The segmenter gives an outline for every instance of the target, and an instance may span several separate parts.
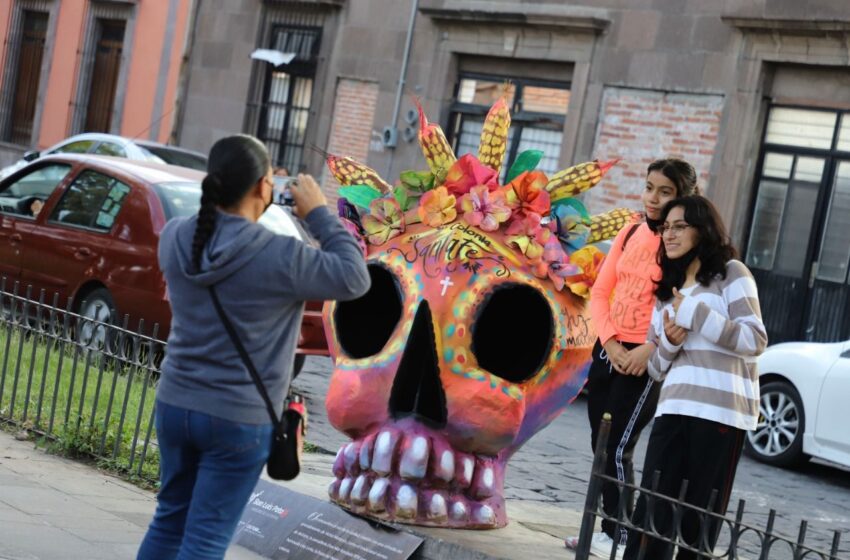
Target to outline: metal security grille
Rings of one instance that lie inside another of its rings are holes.
[[[472,73],[462,73],[457,88],[455,101],[452,107],[453,112],[451,134],[454,149],[458,157],[467,153],[477,153],[482,128],[489,106],[500,97],[505,97],[511,109],[512,119],[504,165],[502,167],[502,180],[518,154],[530,149],[541,150],[544,154],[537,169],[549,174],[558,171],[564,123],[569,103],[570,91],[568,82],[560,82],[525,79],[515,79],[508,83],[506,77]]]
[[[274,165],[285,167],[292,173],[303,170],[304,152],[315,79],[318,66],[322,32],[326,17],[326,11],[306,4],[288,3],[286,9],[274,2],[264,7],[264,27],[260,30],[258,46],[296,55],[290,63],[276,67],[264,62],[256,62],[254,66],[252,95],[246,115],[245,130],[252,132],[267,145]]]
[[[12,11],[12,19],[10,23],[10,34],[7,40],[3,82],[4,86],[0,98],[0,140],[25,145],[31,144],[41,76],[48,31],[49,14],[51,2],[47,0],[17,2]]]
[[[131,26],[133,21],[134,7],[103,2],[91,1],[87,8],[85,40],[78,59],[78,68],[79,76],[71,121],[68,128],[69,135],[84,132],[110,132],[114,124],[120,121],[121,89],[121,80],[125,51],[124,46],[131,35]]]

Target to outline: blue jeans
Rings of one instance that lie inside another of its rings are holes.
[[[237,423],[206,414],[156,402],[155,422],[160,454],[161,482],[157,509],[138,553],[137,560],[198,559],[222,559],[235,531],[237,524],[269,455],[272,435],[272,424],[257,425]]]

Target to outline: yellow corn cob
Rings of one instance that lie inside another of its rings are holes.
[[[598,214],[591,217],[590,231],[587,241],[588,244],[594,243],[615,237],[620,230],[628,224],[638,219],[639,215],[635,211],[625,208],[618,208],[602,214]]]
[[[420,146],[429,166],[431,172],[435,177],[435,187],[442,183],[449,168],[454,164],[457,159],[440,126],[433,123],[429,123],[420,103],[415,101],[419,114],[420,129],[418,135]]]
[[[372,169],[365,165],[360,163],[349,157],[345,157],[330,155],[327,158],[327,165],[333,175],[342,186],[366,184],[379,190],[382,194],[386,194],[392,191],[392,187],[385,181]]]
[[[589,189],[598,183],[609,169],[615,165],[619,160],[615,160],[599,163],[597,159],[590,162],[581,163],[560,171],[551,177],[546,187],[552,202],[561,199],[573,197]]]
[[[491,107],[484,122],[480,140],[478,158],[483,164],[499,172],[506,152],[508,133],[511,121],[510,113],[504,98],[501,98]]]

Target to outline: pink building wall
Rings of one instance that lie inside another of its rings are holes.
[[[134,31],[125,41],[126,88],[124,93],[119,134],[131,137],[148,138],[151,130],[156,134],[156,140],[165,142],[169,138],[174,120],[174,108],[187,29],[191,0],[177,0],[175,26],[170,42],[166,45],[170,0],[140,1],[136,4]],[[79,52],[83,49],[86,37],[86,1],[77,0],[59,2],[51,61],[46,59],[42,63],[50,65],[47,83],[41,86],[45,92],[37,144],[39,148],[45,148],[67,137],[72,119],[78,79],[81,73]],[[0,2],[0,38],[8,37],[14,1]],[[6,42],[0,39],[0,65],[6,62]],[[161,80],[163,52],[167,53],[168,67],[166,76]],[[155,107],[159,88],[164,88],[164,92],[160,92],[161,107]]]

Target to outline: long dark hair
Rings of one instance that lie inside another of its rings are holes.
[[[695,169],[690,163],[678,158],[669,157],[654,161],[647,167],[647,175],[654,171],[660,172],[674,184],[677,190],[676,195],[678,197],[690,196],[696,194],[700,194],[697,182],[697,175]]]
[[[215,229],[217,207],[228,208],[239,202],[268,171],[270,164],[270,158],[264,145],[253,136],[239,134],[223,138],[216,142],[210,150],[207,166],[207,174],[202,183],[202,196],[192,246],[192,261],[195,268],[200,270],[203,251]]]
[[[663,224],[672,208],[683,207],[685,222],[696,229],[698,237],[696,246],[685,255],[677,259],[671,259],[667,257],[663,239],[657,257],[662,273],[661,279],[657,283],[655,293],[659,300],[667,302],[673,295],[673,288],[681,289],[685,281],[687,268],[696,257],[700,259],[700,267],[696,276],[699,283],[706,287],[716,277],[725,278],[727,261],[737,257],[737,251],[733,246],[717,210],[709,200],[699,195],[678,198],[668,202],[662,210],[661,218]]]

